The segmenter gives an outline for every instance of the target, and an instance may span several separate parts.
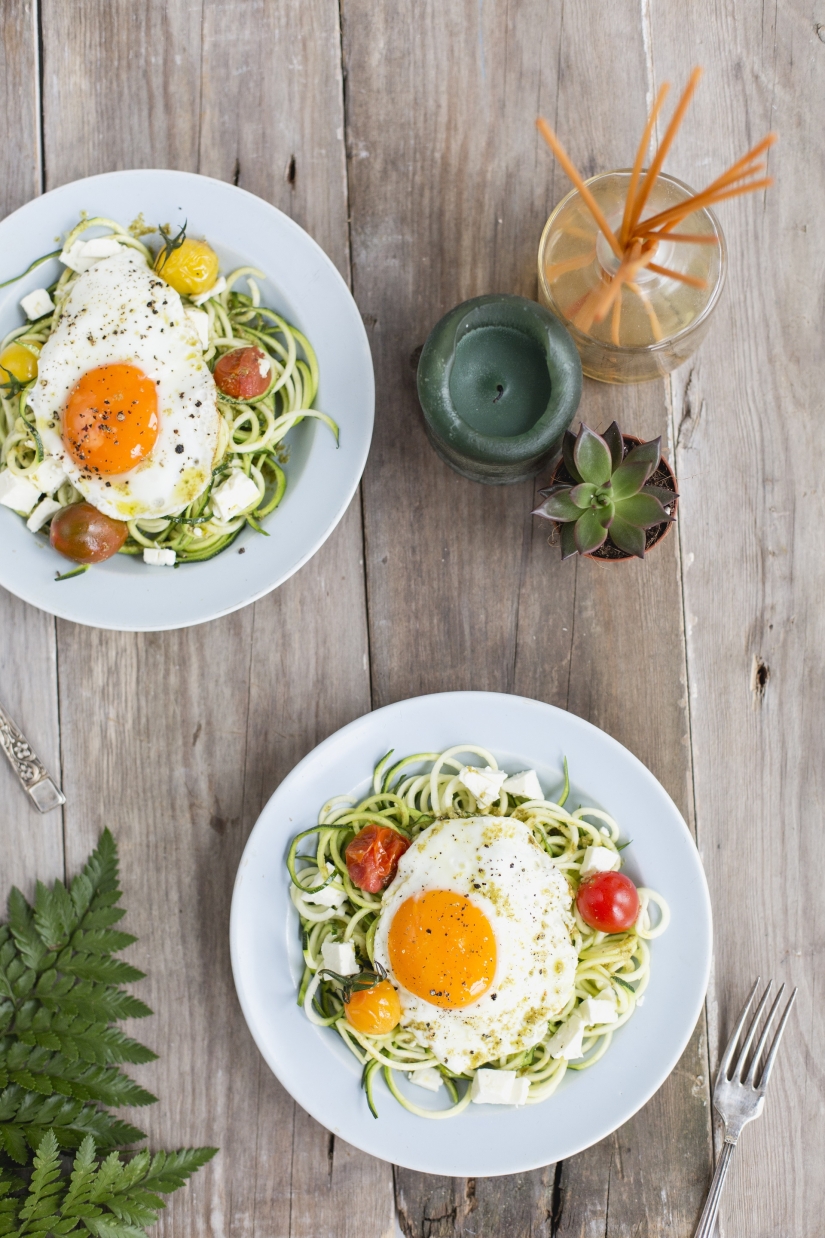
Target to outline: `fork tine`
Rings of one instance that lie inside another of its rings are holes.
[[[794,988],[780,1021],[775,1036],[759,1081],[758,1087],[760,1091],[766,1088],[774,1065],[778,1049],[788,1017],[793,1006],[797,995],[797,988]]]
[[[769,979],[764,993],[757,1007],[738,1057],[734,1066],[732,1078],[741,1080],[744,1073],[748,1053],[756,1033],[759,1021],[763,1013],[771,992],[773,982]]]
[[[743,1028],[752,1002],[762,978],[758,976],[743,1007],[736,1025],[721,1059],[718,1070],[719,1077],[727,1078],[729,1069],[738,1040]]]
[[[766,1044],[773,1019],[781,1001],[785,988],[784,981],[780,986],[766,1019],[762,1032],[753,1053],[750,1066],[746,1075],[742,1082],[746,1085],[750,1085],[755,1078],[757,1065]]]

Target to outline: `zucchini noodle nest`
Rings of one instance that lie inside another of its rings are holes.
[[[607,813],[592,807],[564,808],[570,790],[566,762],[563,788],[557,802],[508,796],[504,791],[489,809],[479,809],[474,796],[458,781],[463,765],[456,754],[479,753],[493,769],[499,768],[492,754],[476,745],[461,745],[440,753],[416,753],[390,765],[391,751],[375,767],[371,793],[359,802],[339,794],[322,806],[317,825],[294,836],[287,857],[292,900],[300,918],[304,967],[297,1000],[313,1024],[334,1027],[364,1069],[362,1079],[373,1114],[372,1078],[380,1069],[392,1094],[406,1109],[419,1116],[437,1119],[454,1116],[467,1107],[474,1070],[459,1075],[445,1067],[400,1024],[390,1034],[370,1036],[359,1032],[346,1020],[341,984],[323,973],[322,946],[325,940],[353,942],[361,969],[374,969],[374,939],[382,907],[382,894],[370,894],[351,884],[344,855],[347,844],[366,824],[389,826],[411,841],[438,819],[484,815],[515,817],[526,825],[570,883],[574,925],[572,939],[578,958],[574,989],[565,1008],[550,1023],[546,1034],[535,1047],[489,1062],[485,1066],[515,1071],[529,1080],[527,1103],[541,1103],[554,1093],[568,1069],[578,1071],[591,1067],[609,1048],[614,1032],[631,1018],[647,986],[650,973],[649,940],[664,932],[671,917],[665,900],[653,890],[639,887],[640,912],[631,930],[610,935],[592,929],[580,918],[575,902],[586,848],[596,845],[622,851],[619,826]],[[584,1033],[584,1057],[574,1061],[552,1057],[548,1045],[555,1032],[586,998],[609,997],[612,991],[619,1020],[609,1026]],[[428,1109],[411,1102],[398,1087],[396,1072],[410,1073],[434,1067],[441,1076],[453,1104],[448,1109]],[[337,908],[314,904],[306,898],[329,885],[346,893],[346,900]],[[299,844],[313,837],[312,851],[299,853]],[[651,903],[659,909],[655,924],[650,915]]]
[[[202,357],[212,371],[223,353],[252,345],[264,351],[271,365],[270,385],[262,395],[248,399],[233,399],[218,391],[219,439],[211,481],[205,491],[179,514],[158,518],[141,518],[128,521],[128,536],[119,553],[141,556],[145,547],[175,550],[177,563],[208,560],[227,548],[247,525],[264,534],[260,522],[277,508],[285,494],[287,451],[283,438],[307,416],[323,420],[338,440],[338,427],[329,416],[312,408],[318,386],[319,373],[315,353],[305,336],[275,311],[262,305],[257,281],[264,273],[246,265],[226,274],[226,288],[200,306],[208,315],[208,345]],[[35,378],[23,386],[14,380],[0,385],[0,468],[28,478],[43,459],[43,446],[26,403]],[[56,311],[8,333],[0,344],[0,352],[14,341],[38,356],[56,326],[63,304],[79,275],[68,266],[49,289]],[[230,470],[242,470],[256,484],[258,495],[248,508],[225,522],[218,518],[211,501],[212,490]],[[65,238],[65,251],[90,227],[108,227],[119,243],[139,251],[152,269],[156,256],[139,238],[112,219],[86,218]],[[63,507],[84,499],[70,481],[65,481],[54,497]],[[57,250],[35,261],[24,274],[59,254]],[[248,292],[234,291],[234,285],[244,278]],[[183,306],[195,308],[192,298],[182,295]],[[151,229],[131,226],[144,234]],[[43,527],[47,537],[50,522]]]

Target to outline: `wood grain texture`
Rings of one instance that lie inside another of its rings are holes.
[[[53,619],[0,589],[0,699],[58,781],[61,773],[58,724],[55,631]],[[0,123],[5,134],[15,133],[15,142],[5,141],[0,152],[0,217],[9,213],[40,192],[40,136],[36,13],[31,2],[4,0],[0,7]],[[18,884],[30,895],[35,875],[48,879],[63,876],[62,814],[59,809],[41,817],[20,787],[4,755],[0,752],[0,826],[3,840],[0,852],[0,915],[5,916],[5,899],[10,884]],[[16,274],[17,255],[2,255],[0,279]]]
[[[141,939],[131,953],[149,975],[142,994],[158,1015],[139,1030],[162,1056],[139,1074],[162,1102],[143,1116],[152,1145],[217,1142],[224,1152],[172,1202],[158,1232],[212,1235],[338,1234],[337,1219],[357,1194],[381,1237],[392,1228],[392,1168],[341,1144],[329,1146],[329,1136],[296,1108],[262,1061],[246,1029],[235,997],[228,958],[228,915],[234,874],[247,835],[267,797],[290,768],[321,739],[370,707],[360,509],[357,499],[328,543],[305,570],[256,606],[212,624],[178,633],[129,635],[59,625],[67,795],[67,863],[74,870],[106,823],[120,840],[129,926]],[[349,274],[338,10],[334,2],[285,5],[124,5],[85,0],[71,9],[46,3],[44,10],[45,107],[48,186],[111,167],[178,166],[230,179],[286,209],[319,240],[345,275]],[[110,78],[88,69],[106,62],[118,70],[118,91],[113,98]],[[312,81],[326,83],[314,106],[298,106]],[[286,178],[294,155],[297,174]]]
[[[652,4],[652,41],[658,76],[682,81],[694,61],[707,70],[673,155],[673,171],[700,187],[772,128],[781,136],[769,159],[774,188],[718,209],[729,247],[729,283],[710,335],[693,362],[673,376],[683,517],[681,529],[695,764],[697,827],[716,917],[716,956],[709,1012],[714,1065],[748,988],[758,973],[799,987],[799,997],[772,1080],[764,1117],[744,1133],[722,1205],[721,1231],[730,1238],[773,1238],[777,1235],[811,1238],[822,1233],[820,1190],[825,1143],[821,1117],[824,1082],[817,1049],[825,1035],[823,1010],[825,914],[819,811],[825,797],[825,749],[821,719],[824,679],[822,598],[825,575],[815,512],[825,457],[821,426],[821,395],[825,370],[821,345],[822,235],[819,219],[825,176],[822,129],[809,106],[825,90],[825,6],[787,0],[739,19],[730,5],[699,3],[676,19],[666,5]]]
[[[691,820],[691,778],[678,539],[672,537],[643,565],[562,564],[547,543],[548,526],[530,518],[534,486],[490,488],[463,481],[437,460],[424,438],[409,358],[439,315],[464,298],[498,289],[534,296],[537,239],[550,208],[569,188],[532,128],[536,113],[546,113],[586,174],[630,161],[646,110],[647,55],[638,6],[625,2],[601,9],[598,23],[576,6],[399,4],[383,12],[360,0],[343,0],[354,290],[372,335],[381,411],[364,487],[374,705],[426,691],[470,687],[514,691],[567,707],[614,734],[652,768]],[[401,1227],[408,1236],[492,1234],[524,1235],[689,1234],[698,1213],[711,1162],[706,1049],[701,1026],[674,1076],[645,1111],[609,1140],[561,1167],[489,1182],[454,1181],[395,1171]],[[661,383],[628,390],[587,383],[580,414],[598,430],[617,417],[629,432],[667,437],[668,407]]]

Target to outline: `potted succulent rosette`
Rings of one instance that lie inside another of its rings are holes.
[[[641,558],[665,536],[674,517],[678,498],[675,476],[661,454],[661,438],[644,443],[634,436],[623,434],[615,422],[601,436],[583,424],[575,437],[569,430],[564,436],[562,457],[555,469],[549,489],[541,491],[544,501],[534,514],[559,523],[562,560],[577,554],[607,560],[625,560],[635,556]]]

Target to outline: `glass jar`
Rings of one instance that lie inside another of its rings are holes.
[[[564,322],[580,353],[584,374],[610,383],[633,383],[653,379],[669,373],[691,356],[703,339],[724,285],[727,263],[725,239],[714,213],[706,208],[695,211],[673,229],[678,233],[708,237],[709,243],[660,240],[654,263],[704,283],[703,288],[642,267],[630,285],[624,284],[619,295],[621,306],[618,319],[609,311],[602,323],[587,322],[588,294],[599,289],[620,264],[577,190],[572,190],[555,208],[543,229],[538,256],[539,301]],[[620,230],[631,172],[627,169],[600,174],[586,182],[614,233]],[[645,205],[644,218],[649,218],[686,200],[696,192],[677,179],[660,173]]]

